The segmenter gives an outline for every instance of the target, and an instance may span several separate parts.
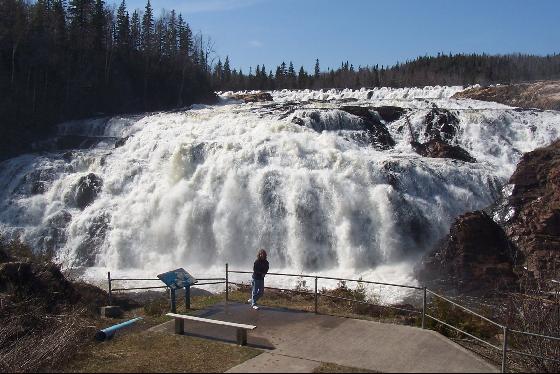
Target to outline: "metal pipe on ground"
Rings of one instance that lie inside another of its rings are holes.
[[[121,329],[129,326],[143,319],[144,318],[138,317],[128,321],[117,324],[104,329],[98,331],[95,336],[95,339],[99,341],[104,341],[110,339],[114,336],[115,332]]]

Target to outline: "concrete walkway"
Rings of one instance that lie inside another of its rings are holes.
[[[266,352],[233,368],[228,372],[311,372],[323,362],[381,372],[498,372],[497,368],[436,332],[413,327],[382,323],[309,313],[277,308],[262,307],[257,312],[248,305],[233,303],[216,305],[198,314],[202,317],[232,322],[256,325],[257,329],[249,333],[247,345],[267,351]],[[185,330],[187,335],[196,336],[234,343],[236,338],[235,329],[222,326],[185,320]],[[174,321],[151,328],[156,331],[173,331]]]

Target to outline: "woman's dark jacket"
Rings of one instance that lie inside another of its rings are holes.
[[[264,280],[264,277],[267,273],[269,269],[269,264],[267,260],[266,259],[262,260],[261,259],[257,259],[254,263],[253,271],[253,275],[252,278],[256,280]]]

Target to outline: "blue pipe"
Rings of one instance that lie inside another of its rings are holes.
[[[117,324],[104,329],[100,330],[96,333],[95,338],[99,341],[104,341],[112,338],[116,331],[123,328],[127,327],[142,319],[144,319],[140,317],[138,317],[128,321]]]

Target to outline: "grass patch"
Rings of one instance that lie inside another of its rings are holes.
[[[160,333],[145,332],[133,334],[124,334],[116,337],[110,341],[102,343],[93,343],[86,351],[78,353],[74,361],[64,368],[63,372],[223,372],[262,353],[258,350],[247,347],[242,347],[193,337]]]
[[[331,290],[323,289],[319,292],[323,295],[318,298],[318,312],[322,314],[369,320],[380,322],[418,326],[422,323],[419,314],[401,311],[377,304],[378,300],[366,298],[364,287],[359,285],[354,289],[349,288],[345,283],[341,282],[337,288]],[[310,312],[314,312],[314,294],[305,293],[310,290],[300,286],[292,291],[283,291],[272,289],[266,289],[263,297],[259,300],[259,304],[263,306],[285,308]],[[250,285],[243,285],[237,284],[235,289],[230,290],[229,300],[245,304],[250,296]],[[396,305],[403,309],[415,310],[412,305]],[[363,303],[358,303],[341,299],[339,298],[353,299]],[[362,302],[372,303],[366,305]]]

